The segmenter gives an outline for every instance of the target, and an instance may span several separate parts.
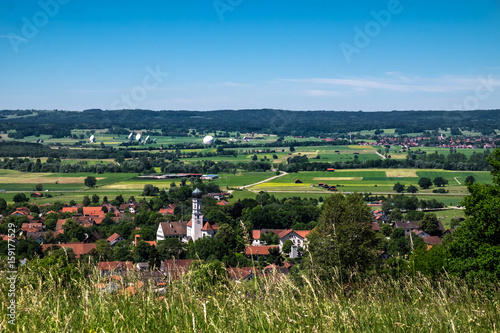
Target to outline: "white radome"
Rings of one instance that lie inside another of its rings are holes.
[[[208,144],[206,145],[213,144],[214,140],[214,138],[213,137],[209,135],[209,136],[204,137],[203,142],[203,144]]]
[[[139,141],[141,137],[141,135],[142,134],[138,133],[135,138],[137,142],[138,141]]]

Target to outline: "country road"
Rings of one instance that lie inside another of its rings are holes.
[[[269,181],[283,176],[289,174],[283,171],[283,173],[279,175],[274,176],[259,182],[248,185],[242,186],[237,189],[239,189],[241,190],[249,187],[264,183]]]

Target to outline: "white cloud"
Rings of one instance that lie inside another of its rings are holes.
[[[480,78],[487,79],[493,87],[500,86],[500,80],[496,79],[491,76],[466,77],[450,76],[445,76],[433,78],[412,77],[396,72],[388,72],[385,77],[379,78],[368,77],[352,78],[314,78],[292,79],[279,79],[283,82],[298,83],[305,85],[315,86],[305,90],[311,95],[324,96],[324,91],[331,91],[331,87],[335,87],[335,92],[338,93],[342,90],[359,92],[380,91],[392,91],[404,93],[424,92],[431,93],[439,93],[473,91],[480,82]]]

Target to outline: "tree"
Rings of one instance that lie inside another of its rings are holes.
[[[97,194],[93,194],[92,197],[92,203],[95,204],[99,204],[100,198]]]
[[[110,245],[108,241],[105,239],[101,239],[96,242],[96,250],[98,254],[101,261],[112,261],[114,258],[113,250]]]
[[[293,246],[293,242],[289,239],[285,241],[282,248],[282,252],[285,253],[290,253],[291,251],[291,247]]]
[[[371,269],[377,263],[378,253],[380,249],[380,242],[375,233],[371,228],[372,215],[370,209],[364,202],[360,194],[350,194],[345,196],[341,194],[334,194],[326,199],[316,229],[311,232],[309,236],[308,255],[305,260],[305,266],[325,281],[337,276],[344,280],[356,269],[358,273],[363,273]]]
[[[295,147],[294,146],[290,146],[289,150],[291,151],[289,152],[295,152]]]
[[[283,262],[283,258],[280,253],[280,251],[278,247],[272,247],[274,248],[269,248],[269,255],[267,258],[267,262],[270,264],[275,264],[279,266],[282,266]]]
[[[152,269],[159,270],[161,266],[161,261],[159,253],[156,247],[155,246],[151,246],[148,259],[148,263],[151,270]]]
[[[190,280],[193,287],[197,289],[202,290],[220,285],[226,282],[227,271],[223,268],[222,262],[218,261],[214,261],[206,264],[200,264],[192,271]]]
[[[465,208],[466,219],[452,235],[453,239],[447,247],[449,271],[471,280],[476,278],[496,281],[500,280],[500,162],[500,150],[496,149],[488,158],[492,168],[491,172],[493,180],[493,185],[476,183],[468,185],[469,195],[464,198],[462,204]]]
[[[442,177],[435,177],[433,181],[433,184],[438,187],[443,187],[448,184],[448,180],[447,180]]]
[[[419,211],[414,210],[407,212],[405,216],[406,220],[411,221],[419,221],[423,219],[425,214],[423,211]]]
[[[418,192],[418,188],[416,186],[412,185],[411,185],[405,190],[409,193],[416,193]]]
[[[7,207],[7,203],[6,203],[5,199],[1,198],[0,199],[0,214],[4,214]]]
[[[85,186],[89,187],[93,187],[95,186],[97,181],[95,177],[91,176],[89,176],[85,178],[84,182]]]
[[[42,191],[43,189],[43,184],[39,183],[35,185],[36,192],[37,191]]]
[[[260,235],[260,241],[265,243],[267,245],[275,245],[279,244],[279,238],[277,234],[271,231],[268,232]]]
[[[432,182],[430,178],[426,177],[421,177],[418,182],[418,185],[423,189],[427,189],[432,186]]]
[[[151,247],[149,244],[142,240],[141,240],[134,249],[134,262],[146,262],[148,261]]]
[[[143,190],[142,194],[140,195],[147,196],[155,196],[160,192],[158,187],[153,186],[155,185],[149,184],[145,184]]]
[[[157,249],[161,260],[180,259],[184,259],[186,250],[183,245],[182,241],[178,238],[174,237],[175,238],[168,238],[162,241],[158,241]]]
[[[442,235],[442,231],[439,227],[439,221],[434,213],[427,213],[429,214],[425,214],[424,218],[419,222],[419,227],[425,232],[432,236],[440,236]]]
[[[85,195],[87,196],[84,196],[82,201],[82,205],[86,207],[90,205],[91,204],[91,200],[90,200],[89,196]]]
[[[465,184],[468,185],[470,184],[471,185],[475,183],[476,181],[473,175],[468,176],[465,180]]]
[[[393,186],[393,190],[397,192],[398,193],[400,193],[404,191],[405,190],[405,186],[401,184],[398,182]]]
[[[29,200],[24,193],[19,193],[15,195],[14,194],[13,200],[15,203],[19,203],[28,202]]]
[[[403,215],[400,209],[399,208],[395,208],[397,209],[392,210],[389,216],[392,221],[398,221],[402,220],[403,216]]]

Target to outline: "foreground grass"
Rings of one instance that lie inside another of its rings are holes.
[[[134,296],[121,293],[109,294],[100,292],[96,286],[102,281],[97,275],[73,282],[74,286],[70,288],[60,284],[57,276],[36,276],[25,269],[19,272],[16,295],[17,307],[17,326],[10,325],[6,316],[9,299],[7,295],[7,283],[2,284],[2,300],[0,324],[0,331],[31,332],[211,332],[446,332],[491,332],[497,330],[500,322],[500,298],[498,286],[489,287],[489,292],[474,290],[459,282],[444,281],[436,284],[423,277],[384,280],[380,278],[373,278],[360,285],[342,288],[315,282],[303,277],[297,279],[298,285],[288,278],[280,280],[273,278],[254,280],[244,283],[229,282],[219,287],[201,291],[195,290],[188,279],[167,286],[164,295],[155,291],[153,286],[142,288]],[[4,273],[0,273],[3,282],[6,277]]]

